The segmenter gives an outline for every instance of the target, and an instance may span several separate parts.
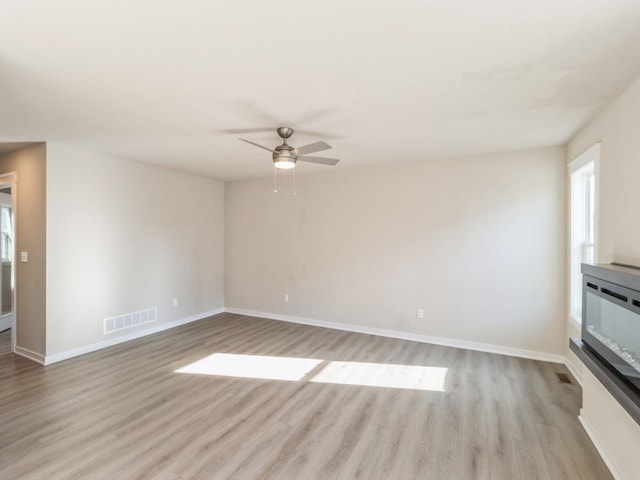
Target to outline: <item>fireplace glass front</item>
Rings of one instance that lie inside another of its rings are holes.
[[[602,280],[585,276],[583,304],[583,310],[585,314],[583,321],[583,340],[626,379],[640,389],[640,293]]]

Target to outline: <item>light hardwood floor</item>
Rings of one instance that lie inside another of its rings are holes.
[[[3,480],[108,479],[456,479],[612,479],[577,419],[580,403],[580,387],[560,383],[553,372],[568,372],[562,365],[228,314],[224,314],[44,368],[12,354],[0,356],[0,476]],[[325,359],[314,371],[297,381],[289,381],[175,373],[180,368],[215,353]],[[362,377],[350,377],[355,385],[311,382],[331,361],[373,363],[447,368],[443,391],[362,386]]]

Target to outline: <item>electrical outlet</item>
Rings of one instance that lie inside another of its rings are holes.
[[[418,308],[417,311],[417,318],[419,319],[423,319],[424,317],[424,309],[422,308]]]
[[[288,294],[284,294],[283,299],[284,303],[288,303],[289,302],[289,298]]]
[[[172,303],[173,307],[177,307],[178,305],[178,298],[174,298]]]

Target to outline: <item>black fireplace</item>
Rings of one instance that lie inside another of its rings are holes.
[[[640,392],[640,269],[616,265],[582,264],[583,280],[583,298],[582,339],[583,343],[622,378]]]

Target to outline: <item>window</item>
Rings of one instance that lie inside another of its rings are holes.
[[[596,234],[596,169],[600,156],[600,144],[597,143],[569,164],[570,176],[570,310],[571,317],[581,324],[582,308],[582,286],[581,263],[585,262],[590,263],[595,262]]]

